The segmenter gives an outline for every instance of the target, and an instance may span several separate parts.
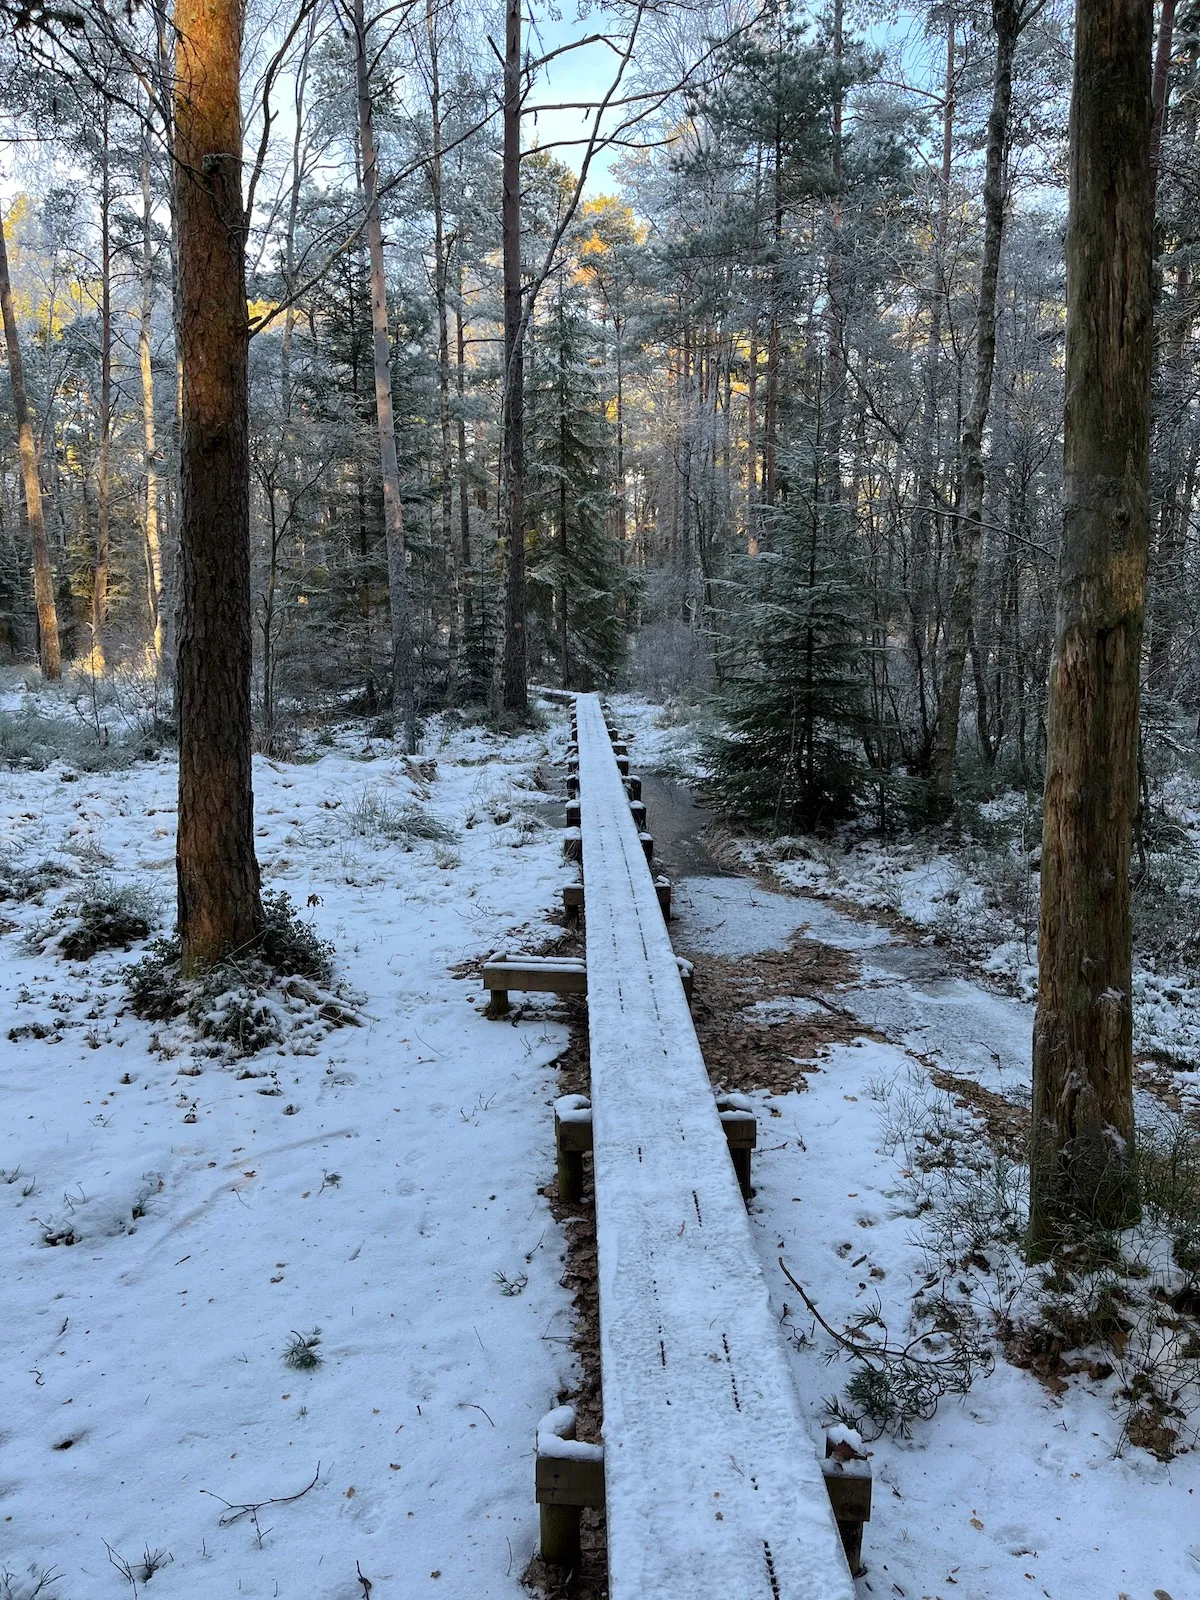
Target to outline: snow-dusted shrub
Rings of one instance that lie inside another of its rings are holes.
[[[333,945],[320,937],[311,923],[306,921],[285,891],[265,891],[261,898],[263,919],[260,934],[254,951],[276,974],[301,976],[326,985],[332,976]]]
[[[229,1047],[234,1059],[251,1055],[271,1044],[279,1043],[284,1037],[284,1018],[273,1000],[252,982],[238,981],[236,973],[227,967],[217,967],[207,973],[192,993],[188,1002],[188,1016],[200,1037]]]
[[[47,890],[60,886],[78,875],[76,866],[59,858],[46,857],[31,867],[21,866],[13,854],[0,852],[0,901],[26,902],[31,901],[38,902]]]
[[[101,949],[128,948],[134,943],[149,936],[158,913],[155,897],[139,885],[107,883],[96,884],[81,900],[72,921],[58,939],[59,953],[66,959],[76,961],[88,960]]]
[[[147,1020],[164,1021],[180,1015],[187,1006],[187,993],[180,976],[180,944],[176,936],[153,941],[142,958],[125,970],[125,980],[131,1008],[135,1015]]]

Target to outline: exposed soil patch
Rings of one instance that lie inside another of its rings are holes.
[[[727,1092],[759,1090],[781,1093],[806,1089],[806,1079],[833,1045],[870,1035],[870,1030],[830,997],[830,991],[855,980],[859,967],[851,954],[797,935],[785,950],[734,959],[686,952],[696,967],[692,1014],[702,1051],[713,1084]]]

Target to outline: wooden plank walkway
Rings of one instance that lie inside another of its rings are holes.
[[[596,695],[577,697],[582,849],[586,888],[586,953],[600,1306],[605,1491],[611,1600],[853,1600],[854,1590],[814,1443],[801,1416],[788,1363],[646,857]]]

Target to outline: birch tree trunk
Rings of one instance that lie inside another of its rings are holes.
[[[32,548],[35,602],[37,611],[39,660],[44,677],[54,680],[61,677],[61,655],[53,576],[46,537],[37,459],[23,373],[23,367],[11,289],[3,219],[0,214],[0,311],[2,315],[18,440],[18,449],[27,522]]]
[[[251,636],[247,377],[248,325],[245,286],[239,75],[243,20],[243,0],[176,0],[173,152],[178,220],[179,274],[178,336],[182,381],[180,552],[181,577],[177,664],[180,749],[177,861],[180,935],[185,973],[200,970],[253,940],[260,926],[259,872],[254,850],[251,745]]]
[[[381,216],[378,199],[378,176],[363,0],[354,0],[354,17],[357,100],[370,271],[373,366],[387,556],[392,644],[392,705],[395,722],[404,729],[406,747],[410,754],[416,751],[416,682],[406,544],[394,419],[391,358]]]
[[[1136,803],[1139,676],[1147,563],[1153,234],[1151,147],[1151,0],[1078,0],[1070,135],[1063,536],[1060,556],[1056,638],[1050,673],[1039,946],[1039,988],[1033,1040],[1030,1255],[1040,1259],[1063,1247],[1078,1226],[1121,1227],[1137,1217],[1133,1143],[1130,867],[1132,823]]]

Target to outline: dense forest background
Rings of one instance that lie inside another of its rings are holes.
[[[751,762],[727,762],[729,794],[790,824],[838,815],[855,801],[951,806],[958,785],[1040,784],[1059,538],[1065,289],[1062,249],[1071,16],[1058,2],[933,5],[882,25],[870,7],[616,6],[526,32],[522,86],[521,236],[525,318],[525,602],[531,680],[573,686],[629,684],[660,697],[713,688]],[[250,8],[244,56],[256,734],[262,750],[286,752],[301,708],[334,697],[385,717],[392,709],[393,591],[402,573],[411,609],[418,709],[499,705],[504,619],[502,172],[502,19],[447,0],[380,11],[300,0]],[[3,45],[4,231],[62,656],[86,698],[114,691],[170,721],[178,505],[175,227],[168,145],[169,22],[138,9],[128,18],[66,30],[59,43],[17,29]],[[1194,262],[1200,225],[1200,9],[1167,1],[1159,21],[1154,83],[1157,240],[1151,581],[1144,677],[1143,773],[1190,735],[1200,709],[1196,492],[1200,445]],[[0,384],[0,654],[12,664],[37,661],[40,630],[12,389]],[[363,126],[374,139],[403,526],[400,565],[389,554],[380,462]],[[561,68],[600,48],[616,66],[573,74]],[[355,89],[361,40],[370,114]]]

